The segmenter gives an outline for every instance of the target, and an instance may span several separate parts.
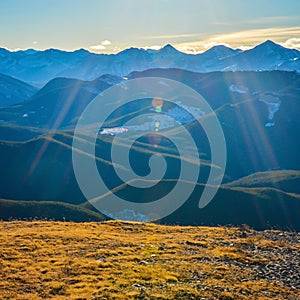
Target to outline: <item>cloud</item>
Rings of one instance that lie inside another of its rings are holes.
[[[35,45],[39,42],[36,41],[31,42]]]
[[[244,50],[249,50],[249,49],[253,48],[253,46],[241,45],[238,47],[240,50],[246,51]]]
[[[248,30],[219,35],[214,36],[210,39],[214,40],[218,40],[221,39],[227,41],[231,44],[232,43],[242,42],[249,41],[251,42],[262,41],[269,39],[286,39],[287,36],[292,36],[299,35],[300,33],[300,26],[296,27],[280,27],[268,28]]]
[[[113,50],[113,52],[118,52],[122,50],[120,47],[114,47]]]
[[[194,48],[189,46],[179,46],[181,47],[176,47],[176,49],[182,52],[192,54],[196,54],[197,52],[198,51]]]
[[[148,46],[142,47],[143,49],[148,50],[159,50],[163,47],[162,46],[156,45],[151,45],[153,46]]]
[[[211,41],[213,42],[209,42],[203,45],[205,49],[207,49],[211,48],[215,46],[222,45],[228,47],[230,47],[230,45],[224,42],[219,42]]]
[[[289,48],[295,48],[299,50],[300,50],[300,38],[291,38],[287,40],[284,42],[280,44],[283,46]]]
[[[250,48],[269,39],[270,39],[278,43],[286,43],[290,45],[298,45],[298,40],[300,39],[295,39],[295,36],[300,36],[300,26],[295,27],[276,27],[257,29],[248,30],[226,33],[224,34],[214,35],[206,39],[200,41],[196,40],[189,42],[174,44],[178,48],[184,46],[194,47],[197,51],[202,51],[207,48],[208,45],[212,45],[221,44],[229,46],[229,45],[233,48],[241,48],[241,44],[244,49],[246,48]]]
[[[106,39],[107,40],[103,40],[101,43],[101,45],[106,46],[111,45],[111,41],[110,41]]]
[[[106,48],[106,46],[110,46],[112,44],[111,41],[110,41],[106,39],[102,41],[99,44],[90,46],[89,48],[93,50],[99,51],[101,50],[105,50]]]
[[[90,49],[97,50],[102,50],[106,49],[106,47],[100,44],[101,45],[98,45],[90,46]]]

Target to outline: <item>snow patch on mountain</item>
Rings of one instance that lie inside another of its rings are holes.
[[[232,84],[231,86],[230,84],[229,90],[232,92],[243,94],[245,94],[249,92],[248,88],[243,86],[239,86]]]
[[[174,107],[166,111],[165,113],[176,120],[177,123],[181,124],[185,124],[193,121],[201,117],[205,114],[200,108],[191,106],[183,105],[180,101],[176,101],[177,106]]]
[[[264,95],[263,97],[259,98],[259,101],[263,102],[267,105],[269,114],[268,115],[268,120],[270,120],[271,121],[274,117],[275,113],[279,110],[281,104],[281,100],[276,96],[272,95]]]
[[[129,131],[128,130],[128,128],[120,127],[114,127],[112,128],[103,128],[100,132],[101,135],[115,135]]]
[[[265,124],[265,127],[269,128],[267,127],[271,127],[275,126],[275,123],[274,122],[269,122]]]
[[[155,132],[157,127],[157,131],[174,127],[174,119],[167,115],[161,114],[152,114],[154,115],[147,116],[146,122],[128,126],[126,128],[130,131],[140,131]]]
[[[200,108],[190,106],[182,105],[181,102],[176,102],[182,107],[176,106],[160,113],[155,113],[155,108],[149,109],[154,112],[152,115],[147,115],[143,123],[141,123],[141,119],[138,120],[140,121],[136,124],[120,127],[107,128],[103,128],[100,132],[100,134],[109,135],[114,135],[121,134],[128,131],[143,131],[152,132],[170,128],[177,126],[176,124],[182,125],[193,121],[201,117],[205,114]]]

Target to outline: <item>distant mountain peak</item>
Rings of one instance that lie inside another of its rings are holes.
[[[207,50],[203,53],[198,54],[199,56],[203,55],[206,57],[211,55],[217,59],[228,57],[236,54],[240,52],[240,50],[235,50],[231,48],[224,45],[216,45],[211,48]]]
[[[285,47],[270,40],[266,40],[266,41],[249,50],[245,51],[246,52],[251,52],[260,53],[263,55],[272,55],[280,57],[283,59],[287,59],[288,60],[292,58],[299,57],[299,51],[295,49],[290,49]]]
[[[76,50],[73,52],[78,53],[88,53],[86,54],[92,53],[87,50],[83,48],[81,48]]]
[[[236,51],[231,48],[224,45],[216,45],[212,47],[205,52],[225,52],[223,51],[230,52],[234,52]]]
[[[29,55],[37,53],[39,50],[36,50],[32,48],[28,48],[30,49],[22,50],[17,51],[20,52],[21,52]]]
[[[128,48],[114,55],[125,54],[137,54],[142,52],[146,52],[146,50],[142,48],[141,48],[132,47]]]
[[[270,40],[266,40],[266,41],[256,46],[255,48],[269,48],[280,49],[284,49],[286,48]]]
[[[159,50],[160,51],[170,53],[172,52],[177,53],[179,52],[177,49],[170,44],[168,44],[166,45]]]
[[[171,49],[176,50],[171,44],[167,44],[161,49]]]
[[[260,44],[271,45],[277,45],[278,47],[278,44],[277,44],[271,40],[267,40],[264,42]]]

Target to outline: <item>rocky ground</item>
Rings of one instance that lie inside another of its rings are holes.
[[[196,227],[162,226],[153,224],[121,222],[114,221],[99,223],[38,222],[0,222],[0,299],[216,299],[300,299],[300,233],[272,230],[259,232],[244,226],[240,228],[218,227]]]

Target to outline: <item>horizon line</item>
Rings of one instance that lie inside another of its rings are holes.
[[[217,43],[209,45],[205,50],[201,51],[193,51],[186,49],[183,45],[183,47],[172,45],[171,43],[167,43],[161,46],[141,46],[143,47],[135,46],[131,46],[127,48],[120,49],[116,52],[105,53],[105,52],[94,51],[89,47],[84,47],[72,49],[73,50],[52,47],[39,49],[33,47],[27,48],[22,49],[22,48],[11,49],[4,46],[0,46],[0,49],[4,49],[10,52],[24,52],[32,50],[37,52],[41,52],[49,50],[54,50],[64,52],[73,53],[77,51],[84,51],[88,52],[92,54],[101,55],[116,55],[127,50],[133,49],[142,50],[149,51],[147,50],[154,51],[159,51],[169,46],[173,47],[177,51],[184,54],[195,55],[204,53],[209,50],[216,47],[223,46],[229,49],[236,50],[247,51],[252,49],[267,42],[271,42],[277,45],[287,49],[295,50],[300,51],[300,50],[295,47],[289,47],[282,45],[285,43],[277,43],[270,39],[266,39],[265,41],[256,44],[252,46],[247,46],[241,45],[238,47],[233,47],[225,43]]]

